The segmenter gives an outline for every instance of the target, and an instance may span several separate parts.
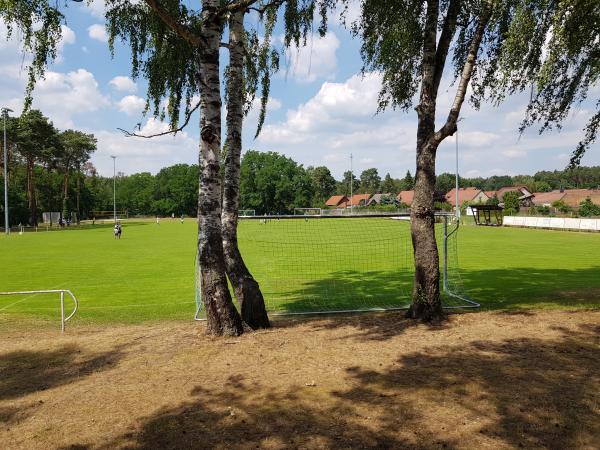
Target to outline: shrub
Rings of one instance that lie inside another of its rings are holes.
[[[579,214],[581,217],[585,217],[600,216],[600,207],[592,202],[588,197],[587,199],[580,203]]]
[[[504,208],[504,215],[511,215],[515,214],[519,211],[520,207],[519,202],[519,194],[514,191],[505,193],[503,198]]]

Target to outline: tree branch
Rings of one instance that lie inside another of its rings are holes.
[[[419,116],[426,113],[435,111],[435,97],[433,94],[433,84],[435,68],[436,41],[437,23],[439,8],[439,0],[427,0],[427,7],[423,41],[422,72],[422,78],[419,105],[415,108]]]
[[[257,0],[238,0],[228,4],[222,9],[226,12],[231,12],[244,11],[250,9],[261,13],[265,12],[268,8],[275,7],[277,8],[285,3],[288,0],[272,0],[262,5],[262,7],[251,7],[259,1]]]
[[[437,97],[437,93],[444,69],[446,60],[451,42],[455,33],[457,16],[460,10],[461,0],[450,0],[443,26],[438,42],[435,57],[435,65],[433,83],[434,97]]]
[[[199,101],[195,107],[186,114],[186,118],[183,124],[179,127],[175,129],[168,130],[164,132],[148,135],[139,134],[130,132],[121,128],[116,128],[120,131],[127,137],[136,137],[148,139],[161,136],[172,134],[174,135],[179,132],[183,130],[188,124],[193,113],[199,108],[201,103]]]
[[[467,88],[472,76],[481,42],[491,15],[493,0],[490,0],[486,9],[478,24],[469,48],[469,51],[462,71],[460,80],[453,103],[451,107],[445,124],[436,132],[432,138],[438,143],[455,132],[457,128],[456,124],[466,95]]]
[[[202,44],[202,39],[196,35],[186,26],[178,21],[165,9],[161,5],[158,0],[144,0],[145,2],[171,30],[181,37],[193,46],[200,47]]]
[[[259,8],[260,7],[254,7],[248,6],[247,8],[248,10],[252,10],[258,12],[259,14],[263,14],[266,10],[272,7],[278,8],[288,0],[275,0],[270,3],[268,3]]]

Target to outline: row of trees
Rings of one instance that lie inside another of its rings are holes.
[[[523,127],[540,122],[543,129],[558,125],[568,116],[571,106],[586,98],[598,79],[597,25],[600,14],[596,0],[549,2],[545,0],[362,0],[360,16],[351,28],[362,44],[363,71],[382,72],[379,109],[396,108],[417,110],[415,191],[411,215],[411,232],[414,251],[415,269],[412,302],[407,316],[428,321],[444,318],[440,296],[439,260],[434,226],[435,166],[437,149],[444,140],[456,132],[462,106],[467,97],[477,107],[483,101],[500,102],[507,96],[536,86]],[[270,73],[278,68],[278,54],[270,43],[275,22],[282,17],[284,46],[302,45],[314,24],[315,12],[322,18],[317,30],[324,36],[329,12],[348,1],[318,0],[203,0],[195,7],[181,0],[145,0],[137,2],[107,0],[106,22],[111,48],[117,39],[130,44],[133,77],[142,76],[148,80],[147,97],[151,112],[158,117],[168,116],[176,132],[182,106],[188,123],[191,111],[200,110],[199,186],[198,209],[199,226],[198,247],[202,296],[207,312],[207,330],[213,334],[239,335],[243,332],[242,319],[252,327],[268,326],[263,299],[255,282],[251,303],[246,301],[249,290],[241,289],[238,280],[252,280],[238,251],[235,230],[239,203],[241,138],[243,111],[261,84],[261,124],[268,98]],[[0,8],[0,15],[9,26],[9,37],[15,27],[22,33],[25,48],[34,52],[26,93],[31,95],[35,82],[58,50],[64,16],[56,3],[45,0],[10,2]],[[226,70],[227,136],[228,149],[221,173],[221,48],[228,49],[230,63]],[[599,102],[570,163],[577,166],[586,148],[595,140],[600,123]],[[442,120],[437,120],[439,83],[449,76],[454,77],[454,97]],[[245,30],[244,17],[251,12],[259,13],[265,27],[261,30]],[[241,318],[235,309],[226,283],[229,277],[242,311]],[[227,43],[222,40],[227,24],[229,32]],[[192,104],[195,94],[201,96],[198,105]],[[31,102],[27,95],[26,111]]]
[[[240,176],[240,209],[254,209],[258,214],[269,213],[290,214],[296,208],[322,208],[328,198],[334,195],[350,195],[350,171],[344,172],[342,180],[336,180],[327,166],[305,167],[288,157],[274,152],[261,152],[252,150],[245,153],[241,161]],[[130,215],[178,215],[197,216],[198,165],[178,164],[163,169],[155,175],[145,172],[130,175],[118,174],[116,185],[117,209],[128,211]],[[58,160],[51,164],[39,162],[34,164],[33,173],[38,211],[60,211],[64,209],[64,199],[67,198],[66,211],[78,211],[83,218],[94,218],[94,211],[113,211],[112,178],[99,176],[90,162],[72,164],[68,175],[66,197],[64,187],[64,170],[59,169]],[[488,178],[459,178],[460,187],[475,187],[486,190],[496,190],[503,186],[526,185],[532,191],[540,192],[562,188],[594,188],[600,184],[600,166],[552,172],[544,171],[532,175],[504,176],[492,176]],[[382,180],[376,168],[368,168],[354,178],[353,191],[357,193],[390,193],[395,196],[400,191],[414,189],[414,179],[409,170],[404,178],[396,179],[387,174]],[[14,223],[27,223],[31,213],[27,205],[27,166],[17,158],[11,158],[10,174],[11,215]],[[438,199],[455,186],[455,174],[443,173],[436,177],[436,190]]]
[[[60,211],[64,219],[71,218],[70,212],[76,212],[80,217],[83,192],[82,183],[82,173],[86,168],[91,155],[96,149],[96,140],[94,135],[75,130],[58,131],[52,122],[38,110],[30,110],[17,117],[6,117],[9,184],[10,188],[11,222],[35,225],[40,221],[40,210]]]

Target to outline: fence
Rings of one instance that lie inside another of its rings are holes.
[[[504,225],[507,226],[552,229],[584,231],[600,231],[600,219],[576,218],[541,217],[514,216],[504,216]]]

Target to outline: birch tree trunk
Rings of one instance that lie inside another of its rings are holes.
[[[207,317],[207,334],[234,336],[243,333],[242,321],[232,301],[226,280],[221,223],[221,179],[219,175],[220,167],[221,133],[221,108],[219,58],[219,51],[222,28],[221,19],[217,18],[215,12],[219,4],[219,0],[204,0],[202,12],[203,25],[202,38],[205,45],[200,49],[198,75],[201,99],[201,118],[200,122],[201,134],[199,165],[200,169],[198,209],[198,248],[200,268],[201,294]]]
[[[454,33],[459,6],[459,0],[452,0],[449,6],[439,41],[436,47],[439,6],[439,0],[428,0],[423,49],[423,76],[419,104],[416,109],[418,117],[416,168],[414,200],[411,206],[411,229],[415,266],[415,276],[411,304],[406,316],[427,321],[437,321],[444,318],[440,294],[439,257],[435,235],[434,199],[435,179],[435,161],[437,149],[442,141],[456,132],[460,111],[466,95],[467,88],[472,76],[481,42],[494,4],[493,0],[486,2],[485,7],[476,27],[461,74],[454,100],[445,123],[437,132],[435,128],[436,104],[438,90],[450,44]]]
[[[227,274],[232,285],[241,311],[242,320],[253,329],[268,328],[270,324],[262,293],[257,282],[252,276],[245,264],[239,249],[237,239],[237,231],[239,200],[240,172],[240,162],[242,146],[243,106],[243,28],[244,12],[239,11],[231,14],[229,22],[229,52],[230,58],[229,73],[227,85],[228,98],[227,103],[227,152],[225,159],[222,223],[223,227],[223,243]]]

